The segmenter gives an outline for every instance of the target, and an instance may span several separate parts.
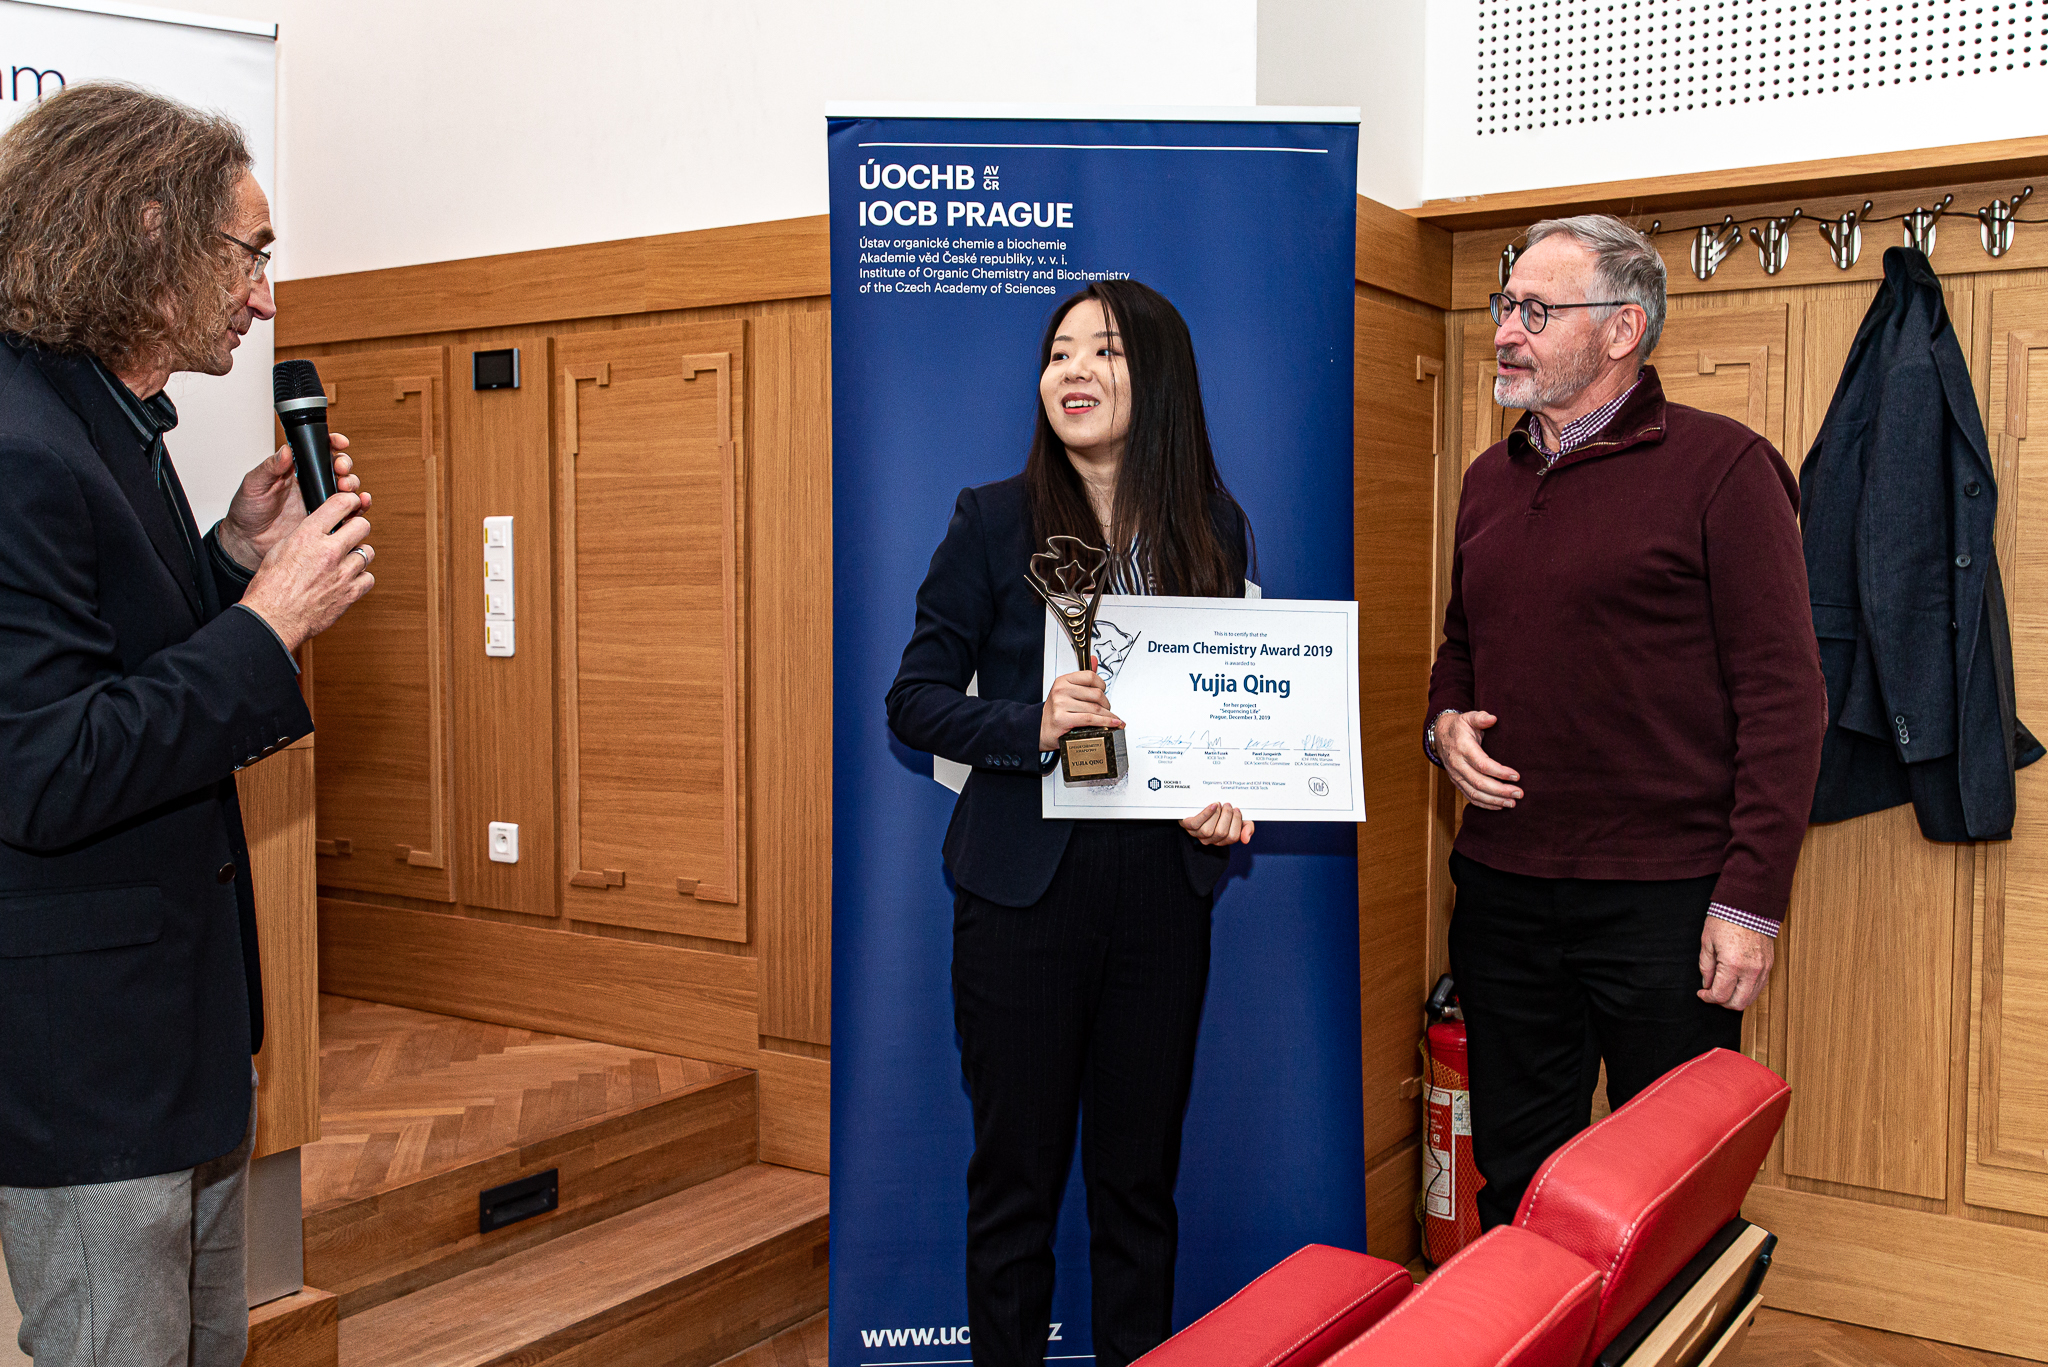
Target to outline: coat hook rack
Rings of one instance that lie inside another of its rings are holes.
[[[1821,222],[1817,224],[1818,232],[1828,244],[1833,262],[1838,269],[1846,270],[1855,265],[1860,255],[1861,239],[1861,222],[1872,213],[1873,201],[1865,200],[1859,210],[1853,210],[1839,216],[1833,223]]]
[[[1936,242],[1938,221],[1955,199],[1953,193],[1949,193],[1931,208],[1918,207],[1903,216],[1904,234],[1904,245],[1930,257]]]
[[[1499,283],[1502,290],[1506,289],[1514,265],[1518,259],[1522,250],[1515,243],[1511,242],[1502,248],[1499,263]]]
[[[1720,225],[1702,225],[1695,230],[1690,256],[1691,266],[1696,277],[1703,281],[1711,278],[1720,264],[1742,239],[1742,230],[1732,215],[1726,215]]]
[[[1789,216],[1766,220],[1761,230],[1752,226],[1750,236],[1757,248],[1760,264],[1767,275],[1775,275],[1784,267],[1789,255],[1791,225],[1803,216],[1803,209],[1795,208]]]
[[[1998,199],[1976,212],[1980,222],[1980,240],[1987,254],[1995,259],[2002,256],[2011,248],[2014,232],[2014,218],[2017,211],[2031,196],[2034,187],[2029,185],[2008,200]]]

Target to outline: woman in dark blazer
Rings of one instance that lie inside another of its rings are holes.
[[[1060,304],[1044,337],[1037,432],[1022,475],[964,491],[917,598],[917,624],[886,702],[891,728],[905,744],[972,766],[943,844],[956,889],[952,986],[976,1135],[968,1176],[967,1274],[971,1339],[976,1364],[1040,1365],[1046,1353],[1055,1271],[1052,1241],[1079,1120],[1090,1217],[1095,1361],[1122,1367],[1169,1336],[1178,1222],[1172,1197],[1208,965],[1211,896],[1234,844],[1250,841],[1254,824],[1223,803],[1180,821],[1064,821],[1041,817],[1040,786],[1059,736],[1080,725],[1122,727],[1094,670],[1042,680],[1043,603],[1026,579],[1029,557],[1057,533],[1109,548],[1117,592],[1241,596],[1248,562],[1249,523],[1215,472],[1188,327],[1165,297],[1135,281],[1099,281]]]

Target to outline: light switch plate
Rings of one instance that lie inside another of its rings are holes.
[[[514,583],[514,554],[513,517],[509,516],[484,517],[484,548],[486,607],[486,656],[509,657],[516,653]]]
[[[494,862],[517,863],[519,858],[518,843],[519,829],[517,823],[491,822],[489,826],[488,845],[489,859]]]

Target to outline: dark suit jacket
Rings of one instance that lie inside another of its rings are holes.
[[[1934,273],[1922,253],[1894,246],[1884,253],[1885,280],[1858,332],[1825,421],[1801,472],[1801,512],[1812,609],[1829,696],[1830,717],[1811,820],[1832,822],[1913,801],[1923,835],[1942,842],[2009,838],[2015,814],[2014,769],[2041,757],[2043,749],[2016,719],[2008,621],[1993,543],[1997,496],[1993,467],[1969,375]]]
[[[240,591],[212,566],[179,492],[179,516],[201,559],[198,577],[135,431],[86,358],[59,356],[10,338],[0,349],[0,1043],[0,1185],[47,1186],[100,1183],[180,1170],[229,1152],[241,1142],[249,1116],[249,1057],[261,1040],[260,980],[247,855],[231,771],[312,730],[290,660],[264,622],[246,611],[222,610]]]
[[[1041,677],[1045,605],[1026,578],[1030,555],[1041,548],[1033,538],[1028,496],[1022,476],[961,491],[949,527],[917,596],[916,625],[886,703],[891,730],[907,745],[972,767],[944,839],[944,855],[956,885],[999,905],[1027,907],[1042,897],[1057,868],[1074,822],[1041,816],[1040,776],[1050,767],[1038,752],[1040,714],[1048,682]],[[1188,878],[1198,896],[1210,894],[1228,861],[1229,848],[1207,847],[1189,837],[1183,846]],[[1232,504],[1218,508],[1217,527],[1243,578],[1247,539],[1243,516]],[[963,691],[978,672],[978,697]]]

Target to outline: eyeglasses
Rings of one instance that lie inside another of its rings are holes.
[[[251,259],[250,264],[249,280],[253,284],[261,282],[265,277],[271,257],[270,253],[259,249],[250,244],[222,231],[219,235],[248,253]]]
[[[1517,301],[1502,293],[1489,295],[1489,306],[1492,318],[1498,325],[1519,308],[1524,327],[1532,334],[1541,332],[1546,325],[1551,312],[1569,309],[1623,306],[1630,301],[1613,301],[1560,304],[1547,303],[1534,297]]]

